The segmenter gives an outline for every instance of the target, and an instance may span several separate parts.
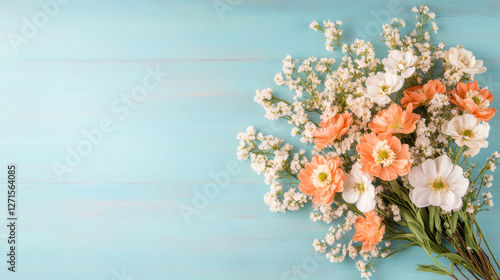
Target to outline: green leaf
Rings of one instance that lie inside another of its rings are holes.
[[[467,246],[476,251],[479,250],[478,244],[476,242],[474,238],[473,226],[472,221],[470,218],[466,218],[465,220],[464,218],[464,232],[463,232]]]
[[[411,212],[404,208],[400,208],[400,212],[402,216],[402,220],[403,220],[408,224],[410,222],[418,223],[417,221],[411,213]]]
[[[433,232],[435,227],[435,214],[436,210],[435,206],[430,206],[428,207],[429,215],[429,221],[430,231]]]
[[[425,232],[425,231],[417,222],[409,221],[408,224],[408,226],[410,230],[415,236],[421,245],[428,244],[428,238]]]
[[[467,246],[476,251],[479,249],[474,239],[473,234],[466,234],[465,237],[465,239]]]
[[[425,226],[429,224],[429,216],[426,208],[420,208],[417,213],[418,213],[417,218],[425,230]]]
[[[392,190],[396,195],[401,196],[401,190],[399,185],[396,180],[391,180],[393,181],[389,181],[389,184]]]
[[[441,275],[449,275],[449,273],[447,271],[443,270],[440,268],[434,265],[419,265],[418,271],[422,271],[435,273]]]
[[[437,258],[444,257],[445,257],[451,262],[457,264],[461,264],[466,262],[463,258],[463,257],[458,254],[454,253],[444,253],[437,255]]]
[[[442,243],[440,232],[436,231],[435,234],[435,239],[438,244],[441,245]]]
[[[435,223],[435,228],[436,226],[437,231],[441,233],[442,231],[441,221],[441,217],[439,209],[436,207],[432,207],[435,208],[435,215],[434,219]]]
[[[450,223],[450,229],[452,233],[454,233],[456,229],[458,220],[458,212],[454,212],[451,216]]]

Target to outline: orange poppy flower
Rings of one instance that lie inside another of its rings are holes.
[[[312,203],[319,204],[328,204],[332,202],[336,192],[340,192],[343,191],[343,185],[345,178],[344,172],[340,169],[341,163],[339,158],[331,159],[327,159],[320,155],[318,155],[313,157],[311,162],[306,164],[304,169],[301,170],[298,176],[300,181],[299,190],[304,193],[313,196]]]
[[[365,134],[356,148],[361,157],[361,170],[368,174],[378,177],[383,180],[388,181],[396,179],[400,175],[404,175],[409,172],[411,165],[409,161],[410,156],[408,144],[402,144],[398,138],[389,133],[385,133],[377,135],[373,133]]]
[[[313,135],[315,139],[315,143],[318,148],[322,149],[333,142],[336,139],[340,140],[342,136],[346,134],[349,128],[353,124],[353,120],[351,114],[347,112],[341,114],[337,114],[331,118],[321,121],[320,126],[321,126]]]
[[[413,132],[416,128],[416,122],[420,119],[419,115],[412,113],[413,109],[413,104],[410,102],[407,108],[403,113],[403,109],[397,104],[392,104],[389,108],[381,111],[375,116],[368,126],[373,132],[377,134],[389,132],[392,133],[399,133],[408,134]]]
[[[373,250],[374,246],[379,243],[382,239],[385,232],[385,225],[381,225],[382,219],[375,214],[375,211],[372,211],[365,213],[366,217],[360,216],[356,218],[354,226],[356,231],[355,235],[353,236],[353,240],[357,242],[360,241],[362,242],[362,251],[367,252]]]
[[[401,106],[405,108],[411,103],[416,108],[423,104],[427,101],[433,98],[436,93],[444,94],[446,91],[446,86],[442,84],[440,80],[436,79],[428,82],[423,86],[419,85],[408,88],[404,91],[404,96],[401,100]]]
[[[458,106],[461,110],[470,112],[474,116],[479,120],[484,121],[489,121],[495,114],[497,110],[494,108],[488,108],[490,104],[493,100],[493,94],[488,90],[484,88],[483,89],[479,89],[477,81],[464,84],[466,83],[458,83],[456,90],[451,90],[451,97],[450,102]]]

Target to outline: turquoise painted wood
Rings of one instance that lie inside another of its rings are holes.
[[[323,259],[315,260],[312,240],[323,237],[330,225],[309,222],[307,210],[283,215],[268,212],[262,198],[267,189],[262,178],[251,171],[248,162],[235,163],[236,134],[250,124],[281,136],[289,135],[289,128],[265,121],[261,107],[253,102],[254,89],[273,86],[272,78],[281,68],[281,60],[287,53],[299,58],[330,55],[324,48],[324,36],[307,28],[311,20],[340,19],[344,21],[346,39],[376,37],[384,21],[396,16],[411,20],[410,8],[420,2],[395,0],[389,4],[377,1],[288,1],[74,0],[68,1],[0,0],[0,130],[0,179],[0,224],[7,224],[7,165],[16,162],[18,169],[17,273],[7,271],[7,227],[0,228],[0,279],[18,280],[87,279],[99,280],[218,279],[359,279],[352,261],[336,266]],[[484,60],[488,70],[479,80],[495,93],[500,93],[499,3],[495,1],[425,1],[438,16],[439,34],[451,47],[460,43]],[[416,271],[417,263],[428,264],[425,254],[416,247],[378,264],[375,279],[446,279]],[[495,252],[500,255],[499,222],[500,207],[480,217]],[[500,146],[500,120],[497,116],[491,121],[492,129],[490,146],[482,157]],[[494,195],[500,195],[498,179],[491,190]],[[200,199],[199,192],[208,192],[210,198]],[[180,210],[193,211],[185,218]],[[493,104],[500,107],[499,97]]]

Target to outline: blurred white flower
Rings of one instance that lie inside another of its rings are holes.
[[[342,193],[342,198],[348,203],[356,203],[356,207],[362,212],[366,213],[374,209],[376,204],[375,197],[375,189],[372,183],[370,176],[364,173],[360,170],[361,164],[357,163],[353,165],[350,174],[345,174],[344,189]]]
[[[404,78],[408,78],[416,71],[414,66],[417,61],[417,57],[409,51],[404,52],[397,50],[390,50],[387,58],[382,59],[382,62],[385,67],[385,70],[389,72],[393,72],[400,75]]]
[[[410,200],[419,208],[432,205],[441,207],[445,211],[451,211],[461,208],[462,204],[462,198],[465,194],[468,188],[469,182],[463,175],[463,169],[459,166],[453,164],[450,158],[446,154],[434,159],[429,159],[425,161],[420,165],[412,168],[409,173],[408,177],[409,181],[413,188],[410,192]]]
[[[474,156],[478,153],[481,148],[487,148],[489,143],[485,140],[488,136],[490,127],[488,123],[483,123],[470,114],[465,114],[463,115],[459,115],[454,117],[451,121],[447,121],[443,123],[442,128],[443,133],[450,136],[454,139],[456,144],[461,147],[465,146],[469,147],[466,156]]]
[[[465,49],[459,44],[456,48],[454,47],[450,48],[445,54],[444,56],[447,62],[453,66],[457,67],[457,68],[465,73],[470,74],[478,74],[482,73],[486,71],[486,67],[483,66],[483,60],[476,60],[472,52]]]
[[[383,105],[391,102],[390,94],[396,92],[401,89],[404,83],[404,79],[400,76],[389,72],[385,73],[379,72],[375,75],[367,78],[365,85],[366,85],[366,95],[374,102],[380,105]]]

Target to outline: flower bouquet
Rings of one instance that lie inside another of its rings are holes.
[[[255,101],[262,105],[269,120],[286,119],[292,126],[291,135],[299,137],[303,149],[298,149],[276,137],[259,133],[251,126],[239,135],[238,159],[250,159],[252,168],[259,174],[263,173],[270,190],[263,199],[273,212],[296,211],[312,201],[311,220],[329,223],[336,221],[324,238],[314,240],[313,247],[332,262],[341,263],[347,258],[358,259],[356,265],[363,278],[370,278],[377,260],[389,257],[411,246],[419,246],[429,255],[429,264],[419,265],[418,270],[451,276],[456,279],[459,274],[468,279],[500,279],[497,271],[499,266],[480,228],[476,215],[493,204],[491,194],[483,191],[492,185],[492,176],[487,172],[495,170],[499,154],[495,153],[480,165],[471,159],[488,146],[489,121],[497,111],[490,106],[494,96],[474,79],[474,75],[486,72],[483,62],[461,46],[445,49],[445,43],[432,44],[429,35],[439,29],[433,21],[436,15],[423,5],[413,8],[417,21],[414,29],[406,35],[400,33],[407,28],[404,20],[395,18],[383,27],[382,40],[389,50],[382,60],[376,58],[373,44],[357,39],[351,44],[342,43],[341,21],[312,22],[310,28],[325,33],[327,50],[341,49],[344,56],[337,64],[334,58],[310,58],[300,61],[287,56],[283,61],[282,73],[275,74],[276,85],[286,86],[294,92],[293,101],[285,95],[275,94],[271,88],[256,91]],[[354,229],[354,235],[345,243],[343,236]],[[310,146],[312,159],[306,155],[305,146]]]

